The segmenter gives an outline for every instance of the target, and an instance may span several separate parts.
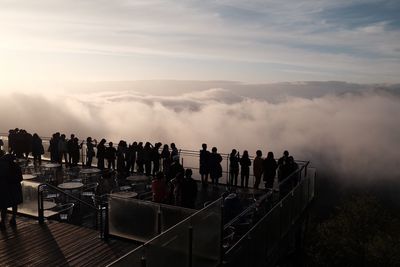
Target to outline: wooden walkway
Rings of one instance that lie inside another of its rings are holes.
[[[0,231],[0,266],[95,266],[104,266],[117,259],[136,247],[136,244],[120,240],[111,240],[107,242],[100,240],[97,231],[65,223],[50,221],[42,225],[38,224],[35,220],[23,217],[17,217],[17,226],[13,229],[8,224],[6,228]]]

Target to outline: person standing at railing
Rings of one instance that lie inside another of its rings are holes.
[[[129,147],[130,165],[130,170],[129,170],[132,174],[137,171],[135,169],[136,163],[137,153],[137,149],[138,145],[136,141],[134,141]]]
[[[61,135],[58,142],[58,154],[59,152],[58,160],[59,164],[63,165],[62,164],[63,160],[64,157],[65,166],[68,166],[68,157],[67,159],[68,148],[67,144],[66,135],[65,134],[61,134]]]
[[[250,171],[251,161],[247,150],[246,149],[243,153],[243,155],[240,160],[241,170],[241,187],[248,188],[248,184]]]
[[[159,150],[162,144],[163,143],[157,142],[154,146],[151,153],[151,159],[153,167],[152,174],[154,177],[160,170],[160,155]]]
[[[267,155],[263,162],[263,179],[265,183],[265,188],[268,189],[272,189],[273,187],[274,180],[276,175],[276,171],[278,166],[276,160],[275,161],[273,152],[269,151]]]
[[[78,165],[80,158],[80,149],[82,149],[82,144],[79,144],[79,139],[76,137],[74,137],[72,144],[72,146],[68,149],[70,149],[69,152],[70,153],[72,158],[72,162],[71,166],[73,167],[78,166]]]
[[[179,152],[175,144],[176,143],[172,143],[170,144],[171,150],[171,154],[170,156],[172,161],[173,158],[177,158],[175,157],[178,156],[178,162],[179,160]]]
[[[41,165],[41,157],[44,153],[44,148],[42,143],[42,139],[39,137],[37,133],[34,133],[32,139],[32,154],[35,167],[37,164],[40,165]]]
[[[232,149],[229,159],[229,185],[237,187],[237,180],[239,172],[239,166],[240,156],[239,152],[235,149]]]
[[[59,158],[58,160],[59,155],[58,148],[58,144],[60,136],[60,134],[59,132],[52,134],[52,137],[49,142],[49,146],[48,150],[50,153],[50,158],[51,162],[59,162]]]
[[[115,166],[116,152],[117,152],[115,148],[114,146],[113,148],[113,142],[109,142],[109,146],[106,149],[106,153],[107,165],[108,169],[113,170],[115,170]]]
[[[145,169],[145,174],[146,176],[150,176],[151,174],[151,162],[152,164],[151,158],[152,150],[153,148],[150,142],[146,142],[143,151],[143,158]]]
[[[137,148],[137,161],[136,159],[137,167],[137,171],[139,174],[143,174],[144,172],[144,166],[143,153],[143,142],[139,142]]]
[[[5,153],[3,149],[4,143],[2,139],[0,139],[0,157],[4,155]]]
[[[286,150],[285,150],[282,157],[278,159],[278,181],[280,182],[284,180],[290,173],[290,170],[288,164],[289,152]]]
[[[263,163],[262,152],[261,150],[257,150],[256,152],[256,156],[253,162],[253,173],[255,178],[254,187],[256,189],[258,189],[261,181],[261,179],[263,172]]]
[[[68,159],[68,162],[69,166],[73,166],[73,153],[72,155],[73,151],[74,141],[75,136],[76,135],[72,134],[71,133],[70,138],[71,139],[67,140]]]
[[[202,146],[202,150],[200,150],[199,168],[199,172],[201,176],[201,181],[203,186],[207,186],[208,184],[208,176],[210,171],[209,162],[210,153],[207,149],[207,144],[203,143]]]
[[[122,174],[123,175],[125,171],[125,158],[127,146],[127,144],[124,140],[120,140],[120,142],[118,143],[116,155],[117,157],[117,169],[118,175],[120,178]]]
[[[104,160],[105,162],[106,152],[106,146],[105,148],[106,139],[103,138],[99,143],[97,146],[97,153],[96,158],[97,156],[97,168],[101,169],[99,170],[104,170],[105,165]]]
[[[12,226],[16,226],[16,217],[19,203],[20,205],[23,201],[21,184],[22,178],[22,173],[21,169],[19,165],[15,163],[15,157],[10,154],[6,154],[0,158],[0,198],[1,218],[0,227],[4,229],[7,215],[7,208],[12,206],[12,217],[9,223]]]
[[[97,145],[97,141],[95,138],[93,141],[95,143],[92,143],[92,138],[91,137],[87,137],[86,148],[86,165],[87,167],[91,167],[93,158],[95,156],[95,152],[94,149]]]
[[[218,185],[218,181],[222,176],[222,165],[221,167],[222,158],[220,154],[218,153],[217,152],[217,148],[215,147],[212,148],[212,153],[210,154],[209,163],[210,171],[210,175],[212,183],[214,186]]]
[[[169,172],[171,163],[170,159],[170,155],[169,146],[166,144],[165,144],[161,153],[161,156],[163,168],[163,172],[165,176],[165,177],[169,177]]]

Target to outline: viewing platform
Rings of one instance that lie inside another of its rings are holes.
[[[20,206],[17,226],[13,229],[9,226],[0,233],[0,262],[12,266],[148,266],[152,267],[165,266],[202,266],[272,266],[282,258],[301,238],[302,226],[307,217],[309,207],[313,201],[315,194],[316,170],[306,161],[297,161],[298,168],[279,183],[276,179],[273,189],[254,189],[251,182],[249,188],[235,187],[225,183],[225,178],[221,178],[218,185],[203,186],[197,181],[198,192],[194,210],[170,204],[152,202],[151,177],[135,173],[122,176],[117,173],[79,166],[70,168],[52,163],[43,162],[41,167],[33,165],[28,161],[21,160],[20,164],[24,173],[23,189],[24,203]],[[180,157],[183,167],[195,169],[199,159],[196,151],[180,150]],[[224,175],[228,174],[224,167]]]

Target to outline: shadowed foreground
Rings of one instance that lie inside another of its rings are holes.
[[[36,220],[21,217],[17,217],[17,228],[12,228],[8,226],[5,230],[0,230],[0,266],[104,266],[120,257],[129,251],[135,248],[135,244],[119,240],[112,240],[105,242],[98,238],[99,233],[93,230],[69,224],[52,221],[42,225],[38,224]]]

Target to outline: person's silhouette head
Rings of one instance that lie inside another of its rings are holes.
[[[289,156],[289,153],[286,149],[283,153],[284,156],[287,157]]]
[[[261,150],[257,150],[256,153],[257,157],[261,157],[262,155],[262,151]]]
[[[207,148],[207,144],[203,143],[202,146],[202,147],[205,151]]]
[[[215,147],[213,147],[212,150],[213,153],[216,153],[217,152],[217,148]]]
[[[109,147],[113,147],[113,142],[109,142]]]
[[[187,178],[191,178],[191,177],[193,173],[191,169],[189,168],[185,170],[185,177]]]

